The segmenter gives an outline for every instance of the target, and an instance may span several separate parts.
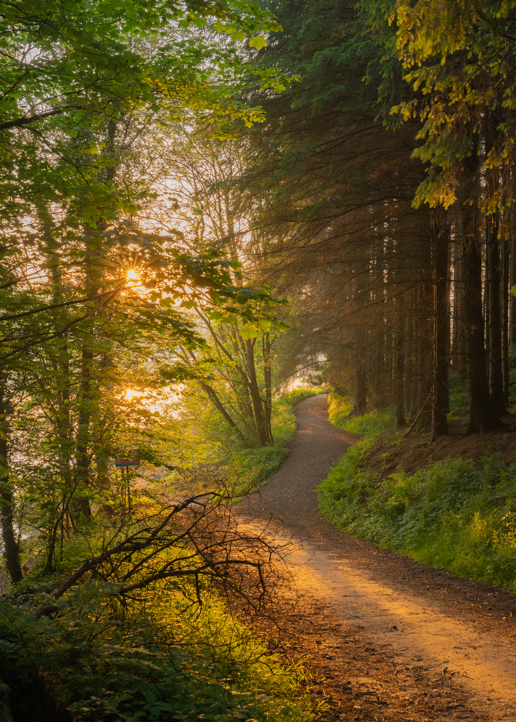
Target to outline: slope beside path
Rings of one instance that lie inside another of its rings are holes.
[[[398,675],[398,670],[411,670],[411,680],[401,682],[407,702],[403,720],[516,720],[516,599],[489,585],[454,577],[446,571],[427,566],[336,531],[318,515],[315,489],[331,466],[357,437],[334,427],[327,419],[327,396],[316,396],[297,404],[298,431],[291,445],[291,454],[262,490],[240,504],[240,514],[252,525],[269,523],[270,533],[283,540],[287,535],[293,542],[288,564],[306,611],[324,604],[333,622],[333,632],[316,641],[318,654],[331,637],[331,654],[326,654],[322,669],[341,697],[357,703],[350,707],[342,702],[342,709],[352,709],[355,716],[335,716],[331,719],[401,720],[399,706],[389,712],[388,693],[380,662],[388,659]],[[335,651],[347,649],[342,640],[358,630],[361,636],[361,645],[372,645],[370,674],[363,677],[367,654],[353,673],[353,654]],[[376,674],[374,659],[379,659]],[[302,614],[299,633],[302,637]],[[415,708],[421,704],[421,715]],[[342,674],[350,679],[337,679]],[[443,679],[448,680],[444,692]]]

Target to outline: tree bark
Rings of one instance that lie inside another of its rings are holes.
[[[437,209],[434,213],[434,280],[435,285],[434,298],[434,316],[435,320],[434,345],[434,371],[432,421],[432,441],[448,433],[447,413],[449,406],[448,370],[449,358],[449,298],[448,265],[449,229],[445,216],[445,212]]]
[[[497,420],[492,408],[486,366],[486,351],[484,343],[484,324],[482,296],[481,226],[479,208],[479,179],[477,154],[474,150],[472,156],[465,160],[463,223],[464,300],[465,304],[465,320],[469,405],[469,420],[468,433],[481,432],[494,428]]]
[[[509,218],[510,248],[510,282],[511,288],[516,286],[516,208],[513,204],[508,210]],[[516,296],[511,294],[510,299],[510,329],[509,338],[511,347],[516,347]]]
[[[13,583],[21,581],[23,577],[20,559],[20,553],[19,546],[16,540],[13,521],[14,499],[9,476],[9,445],[10,431],[7,417],[9,404],[8,404],[5,378],[1,378],[0,383],[0,490],[0,514],[4,552],[6,567]]]
[[[265,393],[265,398],[264,411],[266,428],[271,443],[273,443],[273,439],[271,422],[272,416],[272,363],[271,348],[270,333],[263,333],[262,341],[263,351],[263,366]]]
[[[452,261],[453,265],[453,330],[451,354],[452,368],[464,378],[467,373],[465,328],[464,319],[464,265],[462,256],[463,246],[463,202],[460,197],[452,207],[453,229]]]
[[[241,440],[244,438],[240,429],[225,409],[215,390],[205,382],[201,381],[200,385],[207,395],[213,405],[219,412],[228,425],[232,428]]]
[[[489,259],[489,302],[488,313],[490,333],[490,348],[489,371],[490,393],[493,411],[498,416],[506,414],[503,383],[502,324],[501,289],[502,274],[501,269],[498,214],[486,218],[486,231],[487,255]]]
[[[359,359],[356,363],[355,374],[354,402],[353,411],[353,415],[358,417],[363,416],[366,411],[367,405],[367,376],[364,361]]]
[[[92,396],[91,377],[93,361],[93,350],[87,346],[87,339],[83,340],[80,382],[80,394],[76,448],[76,467],[77,489],[80,495],[74,500],[73,509],[88,520],[91,516],[91,510],[88,498],[81,496],[89,486],[89,477],[90,459],[89,455],[90,427],[93,400]]]
[[[509,244],[505,236],[502,246],[502,343],[503,384],[504,403],[506,408],[509,402],[510,384],[509,336]]]
[[[405,310],[404,305],[404,300],[401,291],[398,291],[398,295],[395,300],[396,329],[395,344],[395,392],[396,414],[396,426],[399,428],[406,426],[405,410],[405,360],[404,337],[404,314]]]
[[[265,447],[269,442],[269,437],[267,431],[263,410],[263,404],[257,381],[255,364],[253,343],[250,339],[246,339],[245,344],[247,355],[247,368],[249,376],[249,387],[258,434],[260,445]]]

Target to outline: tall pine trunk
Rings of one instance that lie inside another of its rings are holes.
[[[271,349],[270,332],[264,333],[262,338],[263,360],[263,367],[265,394],[264,414],[265,418],[265,423],[270,443],[273,443],[273,438],[271,422],[272,418],[272,362]]]
[[[405,412],[405,345],[405,320],[404,315],[405,309],[403,295],[399,291],[395,301],[396,324],[395,347],[395,395],[396,417],[396,426],[399,428],[406,425]]]
[[[479,189],[478,156],[475,150],[470,158],[465,160],[463,223],[463,249],[465,321],[469,406],[469,420],[468,433],[481,432],[494,428],[497,420],[492,408],[486,366],[486,351],[484,343],[484,322],[482,296],[481,223],[479,208],[480,194]]]
[[[354,395],[353,415],[359,417],[365,414],[367,406],[367,375],[364,360],[359,358],[355,363]]]
[[[16,539],[13,520],[14,502],[13,490],[10,481],[9,457],[8,459],[10,431],[8,419],[9,405],[7,394],[7,384],[4,376],[0,380],[0,515],[5,563],[11,579],[14,583],[21,581],[23,576],[20,560],[19,546]]]
[[[504,376],[503,367],[503,357],[501,285],[502,277],[500,250],[498,213],[486,219],[486,239],[489,274],[488,280],[489,292],[489,299],[488,314],[490,333],[489,375],[491,402],[494,413],[498,416],[506,414],[503,381]]]
[[[464,265],[462,256],[463,248],[463,201],[459,198],[451,209],[453,238],[452,251],[453,281],[453,330],[451,348],[451,360],[453,369],[463,377],[467,375],[467,359],[465,325],[464,292]]]
[[[433,217],[434,283],[434,317],[435,321],[434,330],[434,372],[432,418],[432,440],[448,433],[447,413],[449,406],[448,368],[449,360],[449,295],[448,272],[449,229],[444,210],[439,209],[434,211]]]
[[[510,259],[510,282],[511,288],[516,286],[516,208],[513,204],[508,210],[509,217]],[[510,320],[509,341],[511,347],[516,347],[516,296],[511,294],[510,301]],[[513,179],[516,174],[515,172]]]
[[[505,237],[502,246],[502,353],[503,375],[503,387],[504,401],[506,408],[509,402],[510,382],[509,347],[509,272],[510,269],[509,264],[510,259],[509,254],[509,244],[507,240],[507,234],[505,233]]]
[[[254,342],[250,339],[245,339],[245,345],[247,356],[246,363],[247,367],[249,388],[258,435],[259,441],[261,446],[266,446],[269,442],[270,438],[268,432],[264,413],[263,404],[257,380],[254,352]]]

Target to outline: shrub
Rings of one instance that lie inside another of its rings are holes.
[[[123,605],[113,601],[109,588],[98,584],[88,584],[81,587],[56,618],[35,620],[34,616],[5,602],[0,603],[0,674],[12,711],[19,722],[73,719],[77,722],[121,722],[182,720],[189,722],[204,720],[219,722],[260,720],[274,722],[310,720],[312,716],[307,698],[299,698],[297,692],[299,675],[295,667],[285,668],[230,615],[216,595],[206,595],[202,610],[185,610],[184,600],[171,587],[163,586],[151,604],[127,601]],[[47,710],[40,706],[46,698]],[[65,717],[66,709],[73,714]]]

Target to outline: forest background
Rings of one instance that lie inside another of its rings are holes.
[[[514,197],[516,3],[368,1],[349,7],[340,2],[100,2],[1,2],[1,314],[0,429],[2,545],[5,563],[5,667],[0,669],[5,714],[21,720],[50,704],[55,719],[199,719],[300,718],[311,714],[289,675],[263,674],[263,653],[227,611],[232,593],[260,612],[272,605],[261,572],[277,574],[264,538],[243,538],[233,525],[229,502],[255,487],[280,463],[294,428],[290,398],[280,398],[289,384],[328,386],[352,401],[351,413],[358,418],[372,410],[392,409],[397,427],[441,438],[460,415],[467,433],[509,430],[516,326],[516,223]],[[113,461],[136,451],[143,465],[136,474],[117,472]],[[191,688],[200,676],[206,691],[193,704]],[[216,629],[220,643],[206,646],[206,628]],[[461,403],[450,407],[450,378]],[[157,588],[166,602],[152,608]],[[39,692],[26,694],[37,675]]]

